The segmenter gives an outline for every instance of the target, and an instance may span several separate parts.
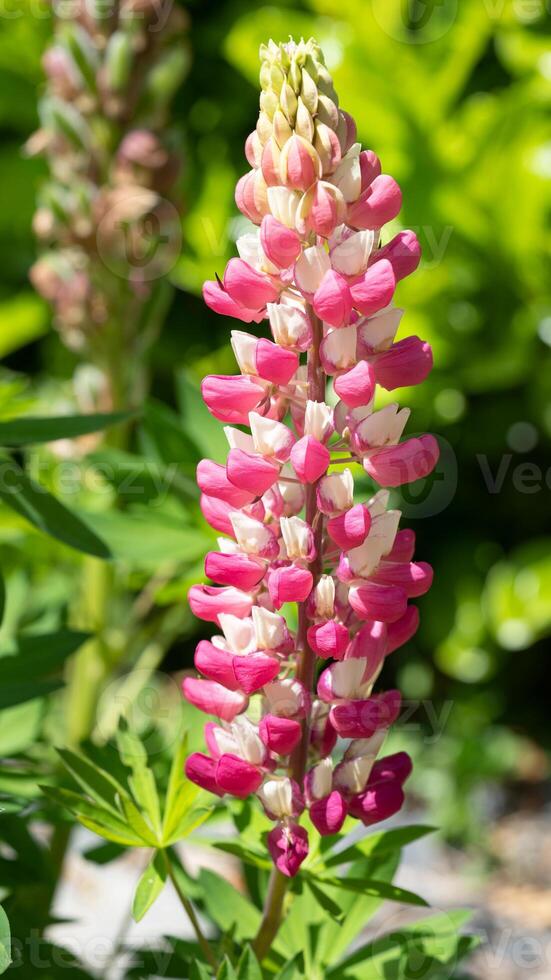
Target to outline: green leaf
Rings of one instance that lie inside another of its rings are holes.
[[[113,413],[67,416],[37,417],[19,417],[4,421],[0,421],[0,446],[11,447],[18,447],[53,441],[60,439],[71,438],[103,430],[113,425],[126,421],[135,416],[135,413],[118,412]]]
[[[323,860],[326,867],[332,867],[370,856],[379,856],[401,849],[408,844],[420,839],[429,834],[435,832],[435,828],[422,825],[413,825],[408,827],[398,828],[380,832],[369,835],[353,845],[338,852],[334,851],[324,856]]]
[[[0,570],[0,626],[1,626],[3,619],[5,609],[6,597],[6,591],[4,578]]]
[[[142,838],[142,842],[151,846],[156,846],[159,842],[156,834],[146,822],[136,805],[130,797],[124,795],[120,797],[120,802],[123,813],[130,826],[138,836]]]
[[[154,516],[149,514],[106,512],[99,513],[83,512],[83,517],[86,522],[106,543],[114,557],[148,568],[152,566],[157,567],[160,562],[176,561],[185,564],[198,560],[205,551],[212,546],[213,538],[197,528],[183,526],[181,518],[166,514],[158,513]]]
[[[331,878],[319,875],[318,881],[325,885],[346,890],[362,895],[371,896],[418,906],[427,907],[428,903],[422,898],[416,894],[400,888],[390,883],[366,879],[366,880],[343,877],[344,878]]]
[[[262,980],[262,973],[257,959],[250,945],[247,945],[243,951],[237,966],[237,980]]]
[[[109,558],[111,553],[106,545],[89,526],[41,486],[30,479],[19,465],[12,459],[4,456],[0,460],[0,499],[9,507],[27,520],[39,530],[72,547],[79,551],[101,558]]]
[[[22,682],[6,685],[0,689],[0,710],[2,710],[22,704],[26,702],[45,697],[54,692],[63,686],[63,681],[59,679],[57,680],[35,681]]]
[[[0,905],[0,973],[4,973],[8,968],[12,961],[11,956],[11,938],[9,922],[5,912]]]
[[[333,918],[339,922],[343,917],[343,912],[342,907],[332,900],[316,883],[313,879],[307,878],[306,881],[307,886],[322,909],[328,913]]]
[[[237,976],[235,971],[230,961],[226,955],[220,966],[216,975],[216,980],[237,980]]]
[[[237,940],[248,938],[256,934],[261,918],[261,914],[253,904],[222,878],[211,871],[202,869],[199,875],[198,882],[203,894],[203,899],[208,912],[223,932],[230,930],[235,925],[235,936]]]
[[[196,959],[191,965],[190,980],[213,980],[213,973],[203,964]]]
[[[125,794],[124,788],[110,775],[84,756],[67,749],[56,749],[65,767],[86,793],[99,804],[105,806],[110,810],[120,819],[119,799]]]
[[[148,759],[146,750],[138,736],[129,729],[124,719],[120,721],[116,737],[117,744],[122,762],[132,770],[132,775],[129,779],[129,785],[136,802],[148,817],[157,835],[161,834],[161,821],[160,804],[154,776],[148,765]]]
[[[67,658],[79,648],[92,634],[84,632],[63,629],[55,633],[21,635],[15,638],[15,652],[13,656],[0,650],[0,686],[10,682],[27,681],[30,675],[36,678],[41,678],[59,669]]]
[[[211,839],[209,843],[217,849],[236,856],[240,858],[243,862],[264,870],[269,870],[271,867],[271,861],[266,857],[266,853],[259,849],[253,849],[253,847],[238,840],[219,840]]]
[[[295,978],[302,978],[305,976],[304,971],[304,961],[302,952],[298,952],[293,958],[286,963],[273,980],[295,980]]]
[[[72,791],[56,787],[41,785],[40,788],[45,795],[57,805],[69,810],[81,824],[109,841],[127,846],[144,846],[144,840],[128,825],[123,816],[117,818],[107,809],[91,803]],[[151,844],[148,840],[145,844]]]
[[[48,331],[49,318],[46,303],[29,291],[22,293],[9,299],[4,299],[0,304],[0,320],[2,327],[0,334],[0,359],[28,343],[32,342]]]
[[[167,877],[167,868],[162,853],[157,851],[140,878],[135,893],[132,905],[132,915],[136,923],[140,921],[161,893],[165,885]]]

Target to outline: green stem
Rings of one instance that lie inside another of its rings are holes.
[[[204,935],[192,904],[182,890],[173,869],[168,852],[165,850],[163,854],[168,875],[171,881],[181,903],[189,919],[204,956],[207,961],[216,973],[218,966],[217,959],[208,941]]]
[[[252,944],[252,948],[260,964],[268,952],[279,929],[282,919],[284,899],[289,879],[274,867],[270,876],[263,916],[258,932]]]

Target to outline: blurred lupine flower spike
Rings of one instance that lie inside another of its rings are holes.
[[[45,156],[50,174],[40,193],[33,226],[42,250],[30,273],[33,285],[53,306],[55,322],[65,343],[100,366],[112,355],[114,337],[118,330],[121,350],[131,350],[144,306],[176,260],[180,244],[179,202],[176,187],[181,162],[166,131],[170,102],[187,69],[186,16],[182,8],[172,4],[113,0],[108,6],[79,1],[56,11],[53,43],[43,57],[47,85],[39,106],[40,128],[27,143],[27,153]]]
[[[230,260],[222,278],[204,284],[204,300],[213,310],[246,323],[268,322],[273,339],[236,329],[230,337],[241,375],[205,377],[201,391],[209,411],[224,424],[229,447],[226,466],[204,459],[197,471],[203,516],[220,534],[219,549],[206,555],[205,573],[214,584],[192,586],[188,600],[195,615],[218,626],[217,635],[198,644],[194,661],[203,678],[185,677],[183,688],[187,700],[219,720],[206,725],[207,752],[192,754],[185,768],[190,779],[216,795],[256,796],[273,825],[266,844],[276,866],[285,876],[294,876],[308,853],[308,834],[299,821],[305,809],[320,835],[338,833],[348,815],[369,826],[398,812],[412,765],[407,754],[384,755],[385,736],[400,712],[400,692],[374,689],[386,657],[409,640],[418,628],[418,611],[409,601],[428,591],[433,576],[429,564],[413,561],[415,534],[399,527],[400,512],[389,508],[389,489],[429,475],[438,460],[438,444],[431,434],[402,439],[410,411],[396,403],[377,407],[377,392],[422,383],[433,366],[430,346],[415,336],[395,341],[403,311],[392,305],[396,283],[417,268],[421,252],[415,233],[403,230],[389,240],[382,227],[400,213],[401,193],[372,150],[361,150],[353,119],[341,109],[318,44],[302,41],[262,45],[260,115],[244,149],[251,168],[236,186],[236,203],[253,225],[237,243],[239,256]],[[377,487],[365,503],[354,496],[354,473],[368,475]],[[291,630],[283,613],[286,603],[298,603],[298,630]]]

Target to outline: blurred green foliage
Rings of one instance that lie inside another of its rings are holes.
[[[400,737],[422,759],[416,786],[432,802],[451,834],[477,833],[469,796],[481,779],[540,778],[546,769],[533,743],[549,747],[545,646],[551,633],[550,437],[551,433],[551,332],[550,263],[551,91],[550,20],[546,4],[485,0],[425,4],[423,19],[417,7],[392,0],[315,0],[264,5],[241,0],[192,0],[188,4],[192,63],[174,107],[175,128],[184,151],[183,192],[186,207],[183,253],[171,276],[178,288],[151,365],[153,399],[134,431],[130,449],[85,443],[81,461],[67,462],[62,444],[30,451],[30,471],[87,521],[120,559],[108,621],[100,623],[110,665],[122,672],[155,641],[159,647],[144,669],[189,667],[198,627],[185,608],[186,587],[202,574],[201,557],[212,535],[200,518],[193,479],[196,462],[203,454],[220,455],[221,432],[202,407],[195,385],[203,373],[235,370],[227,342],[231,323],[205,309],[199,294],[202,279],[221,273],[244,223],[233,202],[233,185],[246,168],[242,145],[257,116],[257,46],[268,38],[315,34],[324,48],[343,107],[355,116],[361,141],[376,151],[404,189],[403,226],[415,228],[425,251],[421,270],[400,288],[398,300],[406,309],[402,330],[431,341],[437,366],[426,384],[399,397],[414,408],[415,429],[436,431],[445,441],[444,465],[426,502],[405,501],[406,522],[418,532],[418,554],[436,567],[435,586],[421,602],[422,627],[416,639],[389,665],[388,674],[418,706],[414,726]],[[74,410],[71,380],[76,362],[48,327],[49,315],[25,278],[35,252],[30,228],[36,190],[44,176],[42,163],[22,157],[21,147],[36,125],[36,96],[42,84],[40,57],[51,27],[44,8],[12,0],[10,17],[0,17],[0,180],[4,196],[0,215],[0,354],[5,358],[0,389],[0,417]],[[2,639],[21,631],[46,632],[75,621],[75,565],[87,560],[39,535],[9,510],[0,510],[0,542],[8,595]],[[26,705],[16,709],[34,734],[45,721]],[[426,705],[451,706],[437,729]],[[126,630],[129,616],[140,626],[139,643]]]

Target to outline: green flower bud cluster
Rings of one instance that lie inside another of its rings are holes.
[[[260,47],[260,83],[261,87],[259,116],[256,128],[258,154],[272,138],[280,151],[294,133],[313,146],[319,155],[324,173],[330,172],[334,158],[334,140],[336,135],[343,151],[348,142],[348,129],[347,116],[340,110],[331,75],[326,67],[321,49],[314,39],[300,40],[297,44],[291,39],[286,43],[277,44],[271,40]]]
[[[140,314],[176,260],[180,245],[180,221],[176,185],[180,166],[179,155],[173,148],[175,136],[166,131],[170,103],[187,69],[189,58],[186,42],[187,19],[182,8],[162,0],[76,0],[68,8],[58,7],[52,43],[43,58],[47,86],[39,104],[40,128],[27,143],[27,153],[44,155],[50,175],[40,190],[33,226],[42,251],[31,272],[32,283],[53,307],[55,323],[66,343],[102,367],[116,349],[124,328],[124,344],[134,343],[130,333],[139,329]]]

